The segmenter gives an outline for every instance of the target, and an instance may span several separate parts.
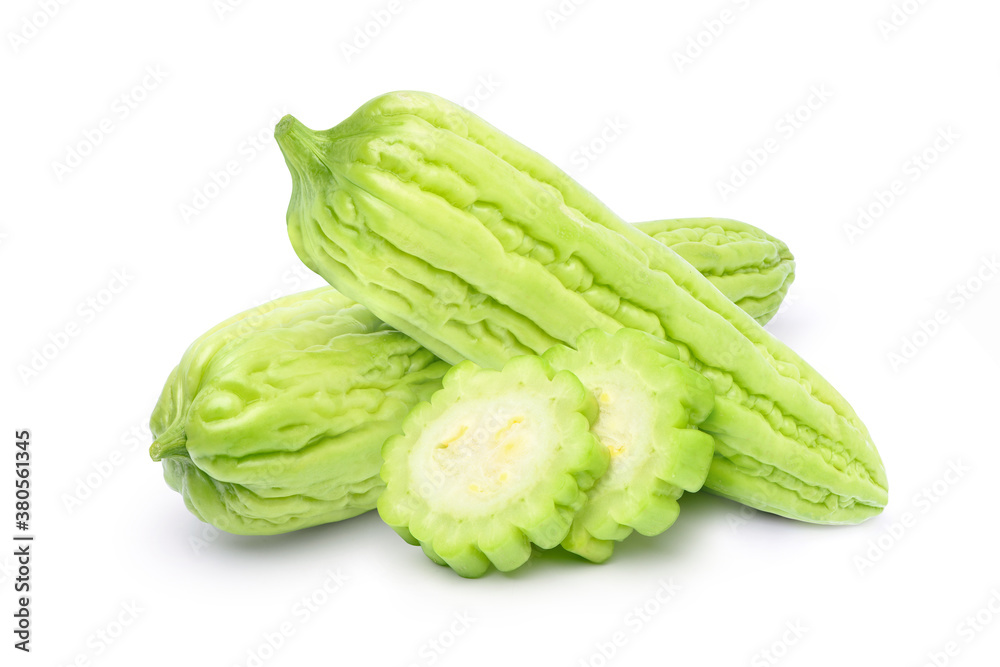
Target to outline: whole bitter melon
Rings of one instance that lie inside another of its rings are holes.
[[[168,379],[150,421],[155,441],[149,451],[154,460],[162,461],[166,483],[181,493],[192,514],[220,529],[236,534],[275,534],[348,518],[372,509],[382,489],[380,447],[386,438],[398,432],[403,419],[412,407],[435,392],[449,366],[407,336],[388,327],[367,310],[327,287],[282,298],[237,315],[210,330],[190,346]]]
[[[274,130],[294,180],[287,227],[297,255],[338,289],[452,364],[467,358],[494,369],[518,354],[540,354],[557,343],[571,344],[586,329],[636,328],[676,343],[683,361],[709,379],[716,396],[716,408],[701,428],[715,437],[715,454],[706,486],[714,492],[774,513],[817,523],[857,523],[880,512],[888,499],[885,469],[866,429],[849,404],[814,369],[742,311],[674,251],[626,223],[556,166],[460,107],[428,93],[401,92],[375,98],[333,129],[315,133],[287,115]]]

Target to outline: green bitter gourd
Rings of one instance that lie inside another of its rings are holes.
[[[449,366],[404,334],[394,331],[365,309],[327,287],[278,299],[224,321],[192,343],[168,378],[150,421],[155,441],[149,450],[153,459],[162,461],[167,484],[181,493],[188,508],[200,519],[230,533],[258,535],[281,533],[350,517],[372,509],[381,490],[379,446],[399,429],[402,419],[413,406],[433,394]]]
[[[279,325],[277,317],[296,307],[297,327],[305,328],[309,319],[346,323],[352,319],[365,327],[352,332],[350,340],[359,356],[327,369],[331,380],[357,372],[363,375],[384,372],[389,377],[385,387],[391,398],[369,392],[367,400],[385,403],[371,424],[362,424],[369,416],[345,405],[340,409],[349,414],[329,414],[330,419],[343,425],[342,441],[351,440],[350,446],[362,471],[344,479],[344,465],[331,467],[327,496],[344,492],[342,508],[328,500],[329,513],[315,513],[320,501],[293,500],[262,497],[250,487],[271,489],[287,484],[284,466],[272,468],[269,479],[258,474],[253,485],[219,481],[195,464],[179,448],[163,449],[168,441],[181,442],[183,412],[191,406],[172,402],[184,394],[177,368],[166,385],[165,399],[160,402],[153,420],[153,434],[163,437],[153,453],[164,456],[164,471],[171,486],[182,493],[195,514],[232,532],[281,532],[321,522],[337,520],[373,509],[382,486],[377,476],[380,448],[387,435],[396,431],[409,406],[440,388],[440,377],[448,367],[444,362],[430,363],[430,356],[402,335],[375,321],[370,313],[328,287],[297,295],[292,295],[241,314],[214,328],[193,347],[209,358],[219,349],[254,351],[239,342]],[[726,278],[750,265],[765,266],[784,244],[745,223],[713,218],[693,218],[639,223],[635,226],[665,243],[679,243],[689,256],[709,257],[719,245],[741,244],[741,262],[701,262],[711,279]],[[257,429],[251,420],[239,431],[229,428],[198,429],[200,441],[192,447],[197,457],[204,450],[227,456],[230,450],[269,451],[273,434],[266,424]],[[316,420],[315,405],[308,401],[297,401],[284,407],[284,419],[306,423]],[[239,357],[230,354],[226,373],[248,372],[260,361],[256,352]],[[398,360],[409,354],[420,377],[414,386],[400,381]],[[302,456],[311,451],[307,441],[317,437],[317,429],[300,428]],[[715,283],[730,299],[741,298],[743,291],[726,292],[734,283]],[[298,508],[286,514],[290,520],[281,520],[276,507],[291,508],[297,504]],[[204,361],[187,360],[188,373]],[[363,489],[347,489],[361,480],[369,480]],[[741,299],[743,307],[755,308],[756,302]],[[308,383],[313,369],[303,368]],[[311,515],[310,521],[290,518]],[[368,366],[357,367],[359,358]],[[188,393],[199,390],[188,386]],[[294,451],[294,443],[285,447]]]
[[[882,462],[865,427],[846,400],[809,365],[725,297],[677,253],[626,223],[557,167],[462,108],[433,95],[403,91],[377,97],[330,131],[313,132],[290,116],[281,120],[274,132],[292,174],[293,188],[288,211],[288,233],[299,258],[341,291],[452,364],[465,359],[496,369],[513,356],[542,353],[557,343],[571,344],[586,329],[636,328],[676,343],[683,361],[709,379],[716,396],[716,408],[701,428],[715,437],[715,455],[706,488],[769,512],[818,523],[855,523],[879,513],[887,501],[887,482]]]

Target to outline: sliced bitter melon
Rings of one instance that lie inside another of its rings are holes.
[[[602,562],[611,556],[615,542],[625,539],[634,530],[648,536],[661,533],[671,526],[680,511],[677,500],[685,490],[693,492],[702,488],[713,458],[713,437],[694,428],[710,414],[714,401],[710,385],[702,376],[679,361],[677,346],[633,329],[621,329],[612,335],[596,329],[581,334],[574,349],[556,345],[542,356],[557,370],[570,370],[596,398],[600,413],[591,430],[610,453],[609,468],[588,493],[588,501],[577,515],[563,547],[595,562]]]
[[[513,359],[500,371],[479,368],[471,362],[461,362],[444,376],[442,389],[412,410],[403,423],[403,434],[389,438],[383,446],[382,477],[387,487],[377,502],[380,516],[409,543],[420,546],[433,561],[449,566],[465,578],[484,575],[491,563],[501,571],[511,571],[528,561],[532,543],[545,549],[557,547],[568,533],[573,517],[586,501],[586,492],[607,467],[609,454],[589,430],[598,412],[594,399],[574,375],[566,371],[555,372],[541,357],[526,356]]]

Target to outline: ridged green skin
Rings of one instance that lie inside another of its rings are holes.
[[[386,368],[389,382],[398,382],[391,409],[382,409],[381,419],[359,428],[352,420],[365,419],[365,414],[336,415],[347,435],[340,436],[341,442],[349,442],[352,457],[331,468],[330,483],[335,490],[340,483],[346,493],[341,501],[323,503],[303,497],[291,499],[278,498],[251,490],[289,483],[284,472],[276,472],[273,480],[260,479],[252,486],[218,481],[180,453],[163,459],[165,474],[170,487],[181,492],[193,514],[217,526],[236,533],[276,533],[349,517],[373,509],[382,486],[377,477],[381,446],[388,435],[399,431],[407,407],[437,391],[448,364],[430,362],[430,356],[408,338],[375,321],[370,312],[329,288],[290,296],[233,317],[203,336],[193,349],[200,350],[198,360],[188,360],[188,374],[223,347],[235,348],[241,339],[279,325],[282,317],[292,316],[288,308],[295,308],[296,326],[305,327],[309,320],[334,322],[336,327],[352,321],[363,322],[364,332],[354,331],[350,340],[363,354],[329,370],[332,378]],[[684,235],[668,234],[666,230],[715,228],[720,225],[731,226],[729,221],[711,218],[698,218],[685,221],[653,221],[636,225],[648,233],[659,235],[665,243],[679,242],[688,252],[697,254],[699,243],[716,245],[717,241],[708,233],[702,241],[684,240]],[[198,392],[197,386],[180,386],[177,368],[168,381],[154,419],[154,435],[168,434],[170,424],[179,424],[191,401],[178,401],[186,392]],[[245,450],[269,450],[273,435],[265,429],[257,431],[251,421],[239,423],[244,434],[222,428],[202,435],[211,442],[211,451],[226,457],[231,437]],[[400,365],[391,358],[399,359],[400,347],[419,365],[431,364],[421,369],[413,386],[399,380]],[[303,400],[285,415],[288,420],[314,420],[313,405]],[[731,264],[718,264],[712,269],[719,277],[728,274]],[[756,238],[766,238],[766,233],[744,224]],[[301,431],[307,439],[316,437],[316,428]],[[208,451],[205,443],[197,444],[194,451]],[[339,319],[331,319],[343,310],[351,311]],[[355,362],[362,360],[370,366],[359,369]],[[349,473],[357,462],[360,472]],[[305,375],[313,375],[312,369],[304,368]],[[711,248],[704,248],[702,254],[711,254]],[[268,315],[274,308],[286,310]],[[302,443],[304,455],[310,450]],[[719,285],[725,294],[728,285]],[[282,516],[301,518],[281,520]],[[401,394],[412,388],[412,395]]]
[[[542,355],[555,369],[571,371],[595,397],[600,412],[591,430],[611,454],[608,470],[589,491],[587,503],[576,516],[562,547],[597,563],[611,557],[615,542],[625,540],[634,530],[649,537],[667,531],[679,514],[678,500],[684,491],[698,491],[706,479],[713,456],[713,437],[695,428],[710,414],[714,404],[714,395],[706,379],[678,360],[677,346],[634,329],[622,328],[612,335],[596,328],[583,333],[572,348],[557,345]]]
[[[189,510],[200,519],[230,533],[254,535],[276,534],[348,518],[372,509],[381,490],[379,446],[398,430],[407,411],[436,390],[449,366],[407,336],[388,327],[367,310],[327,287],[279,299],[245,312],[218,325],[194,342],[170,375],[150,420],[155,441],[150,450],[153,460],[162,460],[167,484],[181,493]]]
[[[716,409],[701,428],[716,438],[716,451],[706,488],[769,512],[818,523],[856,523],[879,513],[888,499],[884,467],[864,425],[844,398],[809,365],[725,297],[677,253],[623,221],[557,167],[458,106],[429,94],[406,92],[377,97],[331,131],[313,132],[291,117],[283,118],[274,132],[294,178],[287,226],[294,248],[303,261],[349,297],[365,304],[379,317],[452,364],[468,358],[483,366],[498,367],[515,355],[543,352],[558,343],[571,343],[586,329],[637,328],[676,343],[683,361],[709,379],[716,396]]]
[[[470,362],[461,362],[445,375],[442,389],[412,411],[403,422],[403,433],[388,439],[382,449],[385,490],[378,501],[379,516],[409,543],[421,546],[428,557],[466,577],[481,577],[492,565],[504,572],[521,567],[530,557],[532,544],[551,550],[567,536],[574,516],[587,500],[586,492],[607,469],[609,454],[589,430],[598,410],[594,399],[574,375],[565,371],[556,372],[539,356],[523,356],[512,359],[500,371],[480,368]]]
[[[685,218],[636,223],[636,227],[672,249],[701,273],[729,299],[763,325],[776,314],[795,276],[794,257],[784,242],[749,224],[730,219],[714,218]]]

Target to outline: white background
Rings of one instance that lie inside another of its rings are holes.
[[[3,664],[255,664],[251,658],[286,621],[294,632],[261,664],[498,665],[847,665],[994,664],[1000,649],[1000,555],[996,502],[1000,279],[996,280],[1000,49],[996,37],[1000,4],[984,1],[904,3],[912,14],[887,34],[893,2],[614,2],[552,3],[419,0],[400,2],[387,25],[350,59],[343,50],[389,1],[331,2],[52,2],[48,19],[34,0],[6,0],[3,8],[0,239],[3,328],[3,466],[13,469],[13,431],[31,428],[34,471],[33,653],[12,649],[12,548],[1,551]],[[787,308],[769,327],[827,376],[866,420],[890,473],[890,505],[882,515],[857,527],[818,527],[753,513],[708,494],[686,497],[676,526],[659,538],[629,540],[603,567],[549,554],[516,573],[468,581],[432,564],[371,515],[273,539],[219,535],[189,515],[146,454],[148,417],[166,375],[192,339],[232,313],[321,282],[299,266],[284,232],[290,178],[269,131],[286,111],[317,130],[332,126],[376,94],[403,88],[431,91],[475,108],[487,120],[565,168],[627,220],[714,214],[746,220],[786,240],[799,261]],[[719,186],[771,137],[777,148],[733,194],[720,195]],[[848,234],[860,207],[875,207],[896,178],[902,191],[860,234]],[[306,620],[294,605],[321,589],[330,570],[347,578]],[[0,493],[2,540],[13,534],[13,492]],[[212,176],[234,160],[240,172],[213,189]],[[608,659],[600,652],[618,631],[623,642]],[[934,163],[914,172],[913,157],[927,150]],[[59,168],[75,150],[87,153],[75,168]],[[936,135],[950,129],[952,142],[933,148]],[[657,599],[662,580],[680,588]],[[100,143],[85,146],[104,122]],[[794,132],[783,118],[798,111]],[[594,142],[593,160],[578,151]]]

